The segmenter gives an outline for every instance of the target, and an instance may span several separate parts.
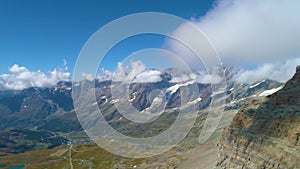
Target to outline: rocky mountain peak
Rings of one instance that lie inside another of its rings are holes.
[[[296,67],[296,72],[300,72],[300,65]]]

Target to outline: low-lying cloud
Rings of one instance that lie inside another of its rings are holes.
[[[276,80],[281,82],[285,82],[291,78],[294,75],[297,65],[300,65],[300,58],[295,58],[297,59],[290,59],[282,63],[267,63],[260,65],[257,69],[251,70],[243,70],[235,77],[235,81],[239,83],[253,83],[258,81],[267,79]]]
[[[9,73],[0,75],[0,90],[20,90],[31,87],[47,87],[55,85],[57,82],[62,81],[69,81],[70,79],[70,74],[68,71],[65,63],[63,68],[57,68],[53,70],[48,72],[47,74],[38,70],[39,71],[32,71],[26,68],[27,67],[20,66],[16,64],[9,68]]]
[[[177,72],[176,70],[175,74],[173,71],[172,76],[170,82],[177,83],[184,83],[190,81],[196,81],[197,83],[208,84],[216,84],[223,80],[223,79],[220,75],[216,74],[219,72],[211,72],[209,75],[207,72],[203,71],[185,72]]]
[[[133,80],[133,82],[140,83],[146,83],[148,82],[153,83],[158,82],[162,80],[161,76],[162,72],[158,70],[148,70],[144,71],[137,75]]]
[[[173,69],[165,70],[151,69],[147,69],[147,66],[141,61],[133,61],[133,60],[126,64],[119,62],[117,68],[114,72],[109,71],[102,68],[99,73],[95,76],[91,74],[82,73],[81,75],[83,79],[90,80],[90,81],[96,79],[102,81],[111,80],[115,82],[132,83],[154,83],[162,81],[162,77],[163,73],[167,73],[171,75],[170,82],[175,83],[184,83],[192,80],[201,83],[205,84],[218,83],[222,80],[222,77],[218,75],[218,72],[212,72],[209,74],[203,70],[201,71],[186,72],[180,69],[175,68]]]
[[[117,68],[114,72],[101,68],[96,77],[92,74],[84,73],[81,74],[82,78],[88,80],[92,80],[96,79],[100,81],[104,81],[111,80],[116,82],[133,83],[153,83],[158,82],[162,80],[161,76],[162,72],[158,70],[151,69],[147,69],[145,64],[141,61],[130,61],[129,64],[126,64],[119,62]]]

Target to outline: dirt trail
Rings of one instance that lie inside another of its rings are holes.
[[[72,143],[69,147],[69,161],[70,169],[73,169],[72,158]]]

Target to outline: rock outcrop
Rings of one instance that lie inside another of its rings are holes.
[[[300,68],[298,65],[296,73],[291,80],[288,81],[282,89],[270,96],[260,101],[253,101],[242,108],[239,111],[234,118],[230,126],[224,130],[218,145],[220,151],[218,159],[217,167],[227,169],[232,168],[237,169],[241,168],[245,169],[264,168],[276,168],[280,169],[287,168],[300,168],[300,86]]]

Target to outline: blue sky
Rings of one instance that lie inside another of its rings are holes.
[[[83,46],[90,36],[107,23],[124,16],[131,14],[143,12],[163,12],[178,16],[190,21],[202,31],[210,40],[219,54],[222,61],[226,66],[234,66],[240,69],[234,80],[240,83],[252,83],[266,79],[270,79],[285,82],[294,74],[296,65],[300,65],[300,14],[299,9],[300,1],[296,0],[275,1],[271,0],[192,0],[186,1],[164,0],[136,0],[118,1],[114,0],[105,2],[99,1],[51,0],[1,0],[0,5],[0,54],[1,58],[0,67],[0,90],[7,89],[21,89],[32,86],[47,86],[52,85],[61,80],[70,80],[76,60]],[[99,68],[103,67],[109,70],[105,73],[110,76],[116,68],[117,64],[129,55],[142,49],[153,48],[161,48],[166,49],[181,57],[185,62],[198,65],[190,56],[192,55],[176,44],[158,35],[142,35],[126,39],[113,48],[106,56]],[[195,36],[184,23],[179,27],[173,33],[188,41],[197,48],[204,50]],[[163,66],[161,58],[147,60],[147,64]],[[65,59],[69,70],[55,68],[62,67]],[[146,67],[141,64],[139,68]]]
[[[105,2],[101,1],[85,1],[35,0],[2,0],[0,3],[0,19],[1,23],[0,30],[0,54],[1,58],[0,67],[0,74],[7,73],[9,68],[14,64],[25,66],[31,70],[40,70],[46,72],[55,68],[63,64],[63,59],[67,59],[69,70],[72,71],[74,65],[77,57],[82,47],[86,41],[93,33],[106,24],[113,20],[126,15],[139,12],[163,12],[173,14],[186,19],[202,16],[212,7],[213,1],[207,1],[192,0],[188,1],[160,0],[142,0],[118,1],[114,0]],[[104,67],[111,70],[115,68],[117,62],[135,50],[151,47],[160,47],[164,41],[164,37],[153,37],[149,36],[146,38],[135,38],[129,41],[122,47],[117,48],[107,56],[103,64]]]

